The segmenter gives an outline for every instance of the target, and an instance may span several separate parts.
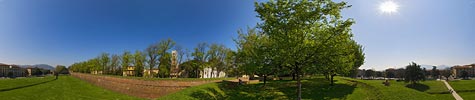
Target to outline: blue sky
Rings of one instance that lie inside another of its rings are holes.
[[[174,0],[167,1],[145,0],[0,0],[0,63],[17,64],[36,64],[43,63],[53,65],[69,65],[75,62],[95,57],[102,52],[117,54],[127,50],[132,51],[145,49],[149,45],[163,39],[172,38],[177,44],[190,49],[196,46],[198,42],[219,43],[235,49],[235,44],[232,38],[236,37],[238,29],[253,26],[259,21],[254,10],[254,0]],[[349,9],[345,9],[342,14],[346,18],[354,18],[356,23],[352,28],[355,35],[354,39],[365,47],[366,63],[360,68],[372,68],[380,70],[389,67],[403,67],[413,60],[419,64],[442,65],[451,65],[475,63],[475,0],[392,0],[400,6],[397,13],[387,14],[379,12],[378,7],[384,0],[353,0],[348,3],[354,6]]]

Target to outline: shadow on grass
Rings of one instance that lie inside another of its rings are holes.
[[[207,88],[206,91],[200,91],[192,93],[191,96],[200,100],[221,100],[226,99],[225,95],[224,95],[220,93],[216,90],[212,88]]]
[[[203,100],[221,100],[225,99],[230,100],[241,100],[272,99],[293,99],[297,98],[297,88],[296,81],[286,80],[280,80],[276,81],[271,81],[264,87],[264,83],[255,84],[239,85],[235,85],[235,83],[229,82],[222,82],[218,83],[218,88],[207,88],[195,93],[191,94],[192,97],[197,98]],[[314,79],[302,80],[302,99],[319,99],[317,100],[325,99],[344,99],[348,95],[352,93],[356,87],[347,84],[337,83],[333,86],[330,86],[329,81],[322,78],[316,78]]]
[[[33,84],[26,85],[22,86],[14,87],[12,88],[0,89],[0,92],[2,92],[14,90],[24,88],[38,85],[46,83],[57,80],[58,79],[54,79],[46,81]]]
[[[408,88],[414,89],[421,92],[425,92],[425,91],[430,89],[430,87],[426,85],[417,83],[415,84],[409,84],[405,86]]]

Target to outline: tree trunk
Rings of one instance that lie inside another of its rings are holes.
[[[326,80],[330,80],[329,75],[325,73],[324,75]]]
[[[263,79],[264,83],[264,88],[266,85],[266,83],[267,75],[264,75],[264,81]]]
[[[301,98],[301,81],[299,73],[299,69],[297,66],[296,69],[295,73],[297,77],[298,92],[298,96],[297,100],[301,100],[302,96]]]
[[[332,74],[331,77],[331,84],[329,85],[333,86],[334,84],[334,76],[337,74]]]
[[[296,72],[292,73],[292,80],[295,80],[295,73]]]

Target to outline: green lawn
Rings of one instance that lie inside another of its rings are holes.
[[[314,78],[303,80],[302,91],[302,99],[314,99],[318,100],[325,99],[329,99],[365,100],[379,99],[386,100],[453,100],[452,95],[448,93],[444,84],[439,81],[424,81],[412,88],[406,87],[407,83],[401,82],[391,81],[391,86],[385,86],[382,84],[383,80],[358,80],[347,78],[336,77],[336,86],[329,86],[329,82],[322,78]],[[263,87],[263,83],[253,84],[238,86],[233,86],[226,82],[216,83],[212,83],[189,88],[183,90],[176,93],[159,98],[159,100],[186,100],[190,99],[207,100],[220,100],[224,99],[237,100],[273,99],[292,99],[296,98],[296,81],[284,80],[282,81],[270,81],[264,89]]]
[[[449,81],[449,83],[456,92],[457,90],[457,92],[463,99],[468,100],[475,100],[475,80],[458,80],[454,81]]]
[[[141,99],[139,98],[133,97],[118,93],[106,90],[70,76],[60,76],[59,79],[55,80],[54,77],[36,78],[9,79],[4,80],[0,80],[0,97],[4,100],[42,100],[46,99],[51,100],[68,100],[72,99],[77,100],[77,99],[88,100],[96,100],[100,99],[104,100],[117,99],[122,100]]]
[[[403,82],[390,81],[391,85],[389,86],[385,86],[382,84],[383,80],[358,80],[356,81],[361,82],[371,86],[375,88],[380,94],[380,99],[389,100],[452,100],[454,99],[451,94],[449,94],[445,85],[440,81],[425,81],[421,82],[413,87],[407,86],[410,84]]]

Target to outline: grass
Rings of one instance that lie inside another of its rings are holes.
[[[385,86],[382,84],[383,80],[356,80],[354,79],[337,77],[335,86],[329,86],[329,81],[319,77],[316,78],[310,78],[302,81],[302,99],[329,100],[340,100],[344,99],[349,100],[372,100],[376,99],[391,100],[453,100],[452,95],[447,92],[447,89],[443,83],[439,81],[425,81],[413,86],[403,82],[390,81],[392,86]],[[233,100],[242,100],[271,99],[284,100],[296,98],[296,88],[295,81],[287,80],[283,80],[281,81],[271,81],[264,87],[262,82],[257,84],[252,84],[237,86],[231,85],[227,82],[213,83],[198,86],[185,89],[181,91],[159,98],[159,100],[220,100],[224,99]]]
[[[380,95],[379,99],[390,100],[450,100],[454,99],[451,94],[450,95],[448,91],[447,93],[447,89],[443,83],[439,81],[425,81],[418,83],[420,84],[413,85],[403,82],[390,81],[391,85],[389,86],[385,86],[381,83],[384,81],[378,80],[355,80],[371,86],[375,88],[379,91]]]
[[[86,100],[94,100],[103,99],[101,100],[109,99],[128,100],[141,99],[138,98],[122,94],[106,90],[70,76],[60,76],[59,79],[55,80],[54,77],[36,78],[9,79],[4,80],[0,80],[0,89],[3,89],[0,92],[0,96],[4,100],[36,100],[40,99],[57,100],[71,100],[71,99],[75,100],[79,99]]]
[[[449,81],[449,83],[454,89],[463,99],[470,100],[475,100],[475,80],[458,80],[454,81]]]

